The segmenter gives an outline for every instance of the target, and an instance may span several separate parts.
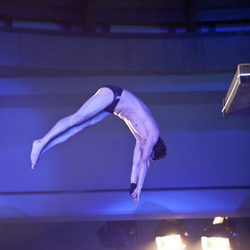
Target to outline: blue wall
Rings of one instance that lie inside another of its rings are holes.
[[[207,37],[195,37],[163,39],[141,39],[64,37],[40,35],[8,33],[0,33],[0,43],[5,49],[0,51],[0,73],[0,93],[1,145],[0,162],[1,169],[0,182],[0,216],[2,220],[75,219],[140,218],[183,217],[207,217],[217,214],[240,216],[250,213],[250,177],[249,173],[250,121],[249,117],[234,117],[224,118],[221,113],[222,99],[225,95],[238,63],[249,61],[249,55],[242,51],[248,46],[249,36]],[[144,190],[140,204],[134,204],[128,194],[134,139],[125,125],[119,119],[112,117],[78,135],[48,152],[42,157],[36,170],[31,172],[29,158],[32,141],[44,135],[57,120],[77,110],[84,101],[96,91],[103,83],[113,83],[131,90],[146,102],[159,122],[162,134],[168,145],[169,153],[165,160],[153,163],[146,178]]]

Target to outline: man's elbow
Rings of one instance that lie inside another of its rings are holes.
[[[148,168],[149,164],[149,159],[145,157],[142,157],[141,162],[141,167],[145,168],[146,170]]]

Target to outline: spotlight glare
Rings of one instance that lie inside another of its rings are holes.
[[[216,237],[207,237],[203,236],[202,238],[201,236],[202,249],[205,250],[231,250],[230,243],[229,239],[228,238]]]
[[[155,238],[157,247],[158,250],[185,250],[185,246],[186,247],[182,242],[181,236],[179,235],[167,235],[169,236],[157,237]]]
[[[220,224],[222,224],[224,221],[224,217],[215,217],[213,221],[213,225]]]

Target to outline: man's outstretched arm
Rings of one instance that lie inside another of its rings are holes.
[[[133,162],[131,174],[130,182],[136,184],[137,184],[138,178],[138,173],[139,165],[141,158],[141,154],[142,156],[140,149],[140,145],[138,141],[137,140],[134,148],[133,161]]]
[[[135,202],[139,202],[141,192],[148,168],[149,168],[149,160],[153,149],[153,145],[151,142],[147,142],[143,150],[138,167],[137,181],[137,186],[133,193],[132,192],[132,196]]]

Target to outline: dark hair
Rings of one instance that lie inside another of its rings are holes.
[[[167,148],[163,140],[159,137],[157,143],[154,145],[153,150],[153,155],[151,159],[154,160],[159,160],[163,158],[167,155]]]

